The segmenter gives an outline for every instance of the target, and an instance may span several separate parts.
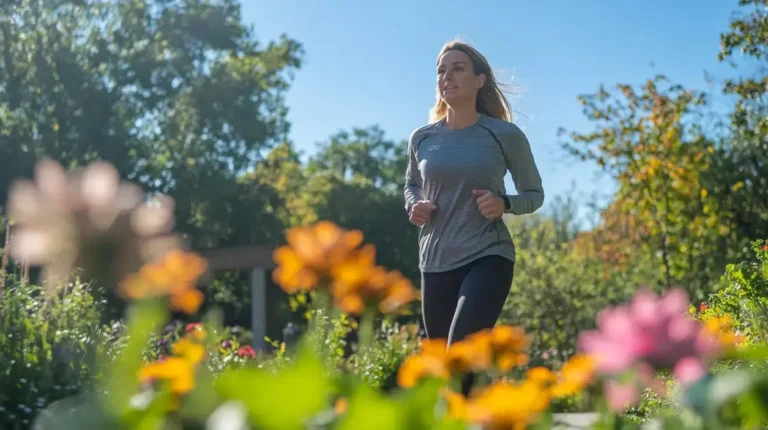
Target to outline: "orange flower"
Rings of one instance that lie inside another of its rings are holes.
[[[130,275],[120,284],[119,291],[122,296],[131,299],[138,299],[162,296],[168,296],[171,308],[190,314],[198,310],[204,299],[202,294],[194,285],[198,278],[206,271],[207,261],[195,254],[176,250],[168,253],[159,261],[145,265],[140,270],[138,274]]]
[[[199,290],[193,289],[186,289],[170,296],[169,299],[171,308],[188,314],[194,314],[200,307],[204,300],[204,295]]]
[[[517,326],[504,325],[500,325],[493,328],[490,335],[491,347],[494,354],[496,365],[501,371],[506,372],[516,366],[521,366],[527,364],[529,359],[527,354],[523,352],[528,346],[530,342],[522,328]]]
[[[145,365],[139,372],[139,379],[142,384],[147,384],[160,380],[169,382],[169,388],[172,393],[178,395],[185,395],[194,388],[196,367],[202,362],[205,356],[205,347],[201,342],[205,336],[205,331],[200,323],[188,324],[186,330],[187,334],[171,346],[172,356]]]
[[[191,391],[194,386],[194,365],[186,359],[178,357],[170,357],[161,361],[157,361],[144,366],[139,372],[139,378],[142,384],[151,383],[155,381],[160,380],[169,382],[169,388],[172,393],[178,395],[184,395]]]
[[[576,394],[592,381],[596,368],[594,359],[587,355],[577,354],[570,358],[563,366],[559,372],[555,373],[544,367],[535,367],[528,370],[526,374],[527,380],[538,384],[545,388],[550,390],[552,396],[557,398],[570,396]]]
[[[376,252],[374,246],[369,244],[364,246],[358,250],[349,253],[348,258],[337,264],[331,268],[331,275],[333,279],[333,283],[330,288],[334,294],[345,295],[357,289],[366,282],[371,282],[371,277],[381,276],[382,269],[374,265]]]
[[[370,244],[361,247],[363,236],[359,230],[346,231],[329,221],[321,221],[310,227],[299,227],[291,229],[287,234],[287,244],[275,250],[273,256],[277,266],[273,273],[273,280],[290,294],[314,290],[322,282],[327,282],[336,307],[349,314],[358,315],[362,314],[368,306],[378,306],[383,313],[391,313],[418,297],[417,291],[409,280],[396,271],[389,271],[375,264],[375,247]]]
[[[411,302],[420,298],[419,291],[415,289],[410,281],[397,271],[392,271],[390,274],[390,284],[383,299],[379,304],[379,308],[382,313],[390,313],[394,312],[406,304]]]
[[[445,362],[446,356],[446,342],[443,340],[425,340],[422,344],[422,349],[420,353],[412,355],[406,358],[399,370],[398,377],[398,385],[405,388],[409,388],[414,386],[421,380],[430,377],[434,377],[446,379],[450,376]]]
[[[576,354],[567,361],[560,370],[558,380],[552,387],[552,395],[555,397],[564,397],[576,394],[582,390],[593,380],[596,369],[596,361],[590,356],[582,354]]]
[[[348,401],[347,399],[342,397],[342,398],[337,399],[334,405],[334,411],[336,415],[342,415],[347,411],[348,407]]]
[[[287,293],[292,294],[301,291],[308,291],[314,288],[319,281],[319,277],[317,273],[304,265],[297,254],[290,247],[281,247],[276,250],[273,256],[274,260],[278,266],[273,272],[273,280],[284,289]]]
[[[200,363],[205,355],[205,348],[199,343],[194,341],[187,337],[186,337],[179,340],[172,345],[172,353],[177,356],[185,359],[194,364]]]
[[[744,344],[744,337],[734,332],[733,327],[733,320],[728,314],[718,316],[713,316],[706,319],[703,323],[705,333],[714,338],[718,345],[722,348],[726,350],[739,347]]]
[[[557,376],[553,373],[546,367],[533,367],[526,372],[526,379],[536,382],[538,382],[544,385],[549,385],[557,380]]]
[[[351,252],[361,244],[363,237],[362,232],[357,230],[346,232],[330,221],[321,221],[310,227],[296,227],[289,230],[286,235],[288,244],[275,250],[273,257],[278,266],[273,273],[273,280],[289,293],[311,290],[316,287],[317,283],[324,278],[329,276],[332,268],[346,260]]]
[[[409,279],[405,277],[398,271],[388,271],[380,266],[373,266],[373,252],[364,248],[360,251],[361,256],[353,258],[337,266],[334,271],[334,281],[331,287],[331,292],[335,299],[335,305],[347,313],[359,315],[365,310],[366,303],[378,303],[379,310],[383,313],[391,313],[396,311],[404,305],[418,298],[418,292],[413,286]]]
[[[352,293],[348,294],[342,295],[335,297],[334,302],[335,306],[344,312],[348,314],[355,315],[359,315],[363,313],[365,309],[365,304],[362,297],[359,294]]]
[[[464,340],[454,344],[450,347],[464,349],[463,342],[471,343],[478,353],[488,354],[492,363],[502,372],[506,372],[516,366],[521,366],[527,364],[529,359],[527,354],[523,352],[528,345],[529,341],[521,327],[505,325],[500,325],[490,329],[483,330],[468,337]]]
[[[476,372],[486,370],[491,366],[491,353],[489,332],[483,331],[472,335],[461,341],[452,344],[448,349],[446,360],[448,368],[454,373]]]
[[[449,399],[449,408],[452,404],[451,415],[469,422],[482,425],[489,429],[518,429],[523,430],[536,421],[540,413],[547,409],[550,404],[550,398],[546,389],[534,381],[524,381],[520,383],[498,382],[488,387],[474,398],[462,402],[458,398]]]
[[[464,396],[449,389],[443,389],[441,393],[446,400],[448,417],[464,421],[468,421],[468,404],[467,400]]]

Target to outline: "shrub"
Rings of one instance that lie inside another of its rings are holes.
[[[0,374],[0,428],[28,428],[37,413],[51,403],[79,392],[98,377],[94,364],[95,353],[98,347],[107,355],[116,353],[120,345],[110,342],[114,329],[99,330],[99,303],[94,301],[87,284],[76,281],[70,284],[59,294],[47,300],[39,286],[26,284],[9,277],[5,289],[0,297],[0,366],[3,370]]]
[[[727,265],[726,270],[716,290],[702,307],[702,314],[709,316],[718,316],[727,315],[733,321],[736,330],[742,334],[748,343],[765,343],[768,339],[768,240],[758,240],[751,243],[755,259]]]

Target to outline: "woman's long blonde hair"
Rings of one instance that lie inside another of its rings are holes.
[[[487,60],[479,51],[467,43],[459,40],[454,40],[445,44],[439,53],[437,63],[446,52],[453,50],[463,52],[470,58],[473,68],[473,72],[477,75],[484,74],[486,78],[484,85],[478,92],[476,106],[477,112],[496,118],[511,122],[513,118],[510,105]],[[430,111],[430,122],[437,122],[445,118],[448,106],[441,96],[438,87],[436,97],[436,103]]]

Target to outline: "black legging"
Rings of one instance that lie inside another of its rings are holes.
[[[449,271],[436,273],[422,273],[422,313],[427,337],[434,339],[446,339],[449,345],[483,329],[494,327],[500,315],[512,284],[514,269],[514,262],[501,256],[486,256],[478,259],[464,266]],[[468,375],[462,382],[462,393],[468,395],[474,381],[474,375]]]

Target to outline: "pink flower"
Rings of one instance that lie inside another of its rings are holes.
[[[674,374],[676,379],[683,385],[689,385],[701,379],[706,373],[707,369],[700,359],[693,357],[684,357],[677,362],[674,368]]]
[[[238,356],[242,357],[251,358],[255,358],[256,356],[255,350],[250,346],[249,345],[245,345],[238,349],[237,354]]]
[[[185,330],[187,332],[189,332],[195,330],[202,330],[203,328],[202,323],[196,322],[198,323],[190,323],[186,325]]]
[[[614,375],[633,369],[638,370],[638,365],[647,364],[654,372],[660,369],[676,369],[678,362],[685,358],[697,360],[715,351],[716,345],[704,331],[700,323],[690,318],[687,314],[689,304],[687,295],[682,289],[671,289],[660,298],[648,290],[639,290],[628,305],[605,309],[597,316],[597,330],[584,332],[578,340],[580,349],[596,358],[599,372]],[[703,373],[696,369],[694,363],[689,360],[683,363],[683,370],[680,374],[687,378],[700,377]]]
[[[608,406],[613,410],[617,412],[623,412],[628,408],[637,404],[640,396],[640,391],[638,387],[634,382],[624,383],[614,380],[607,380],[604,385],[604,390]]]

